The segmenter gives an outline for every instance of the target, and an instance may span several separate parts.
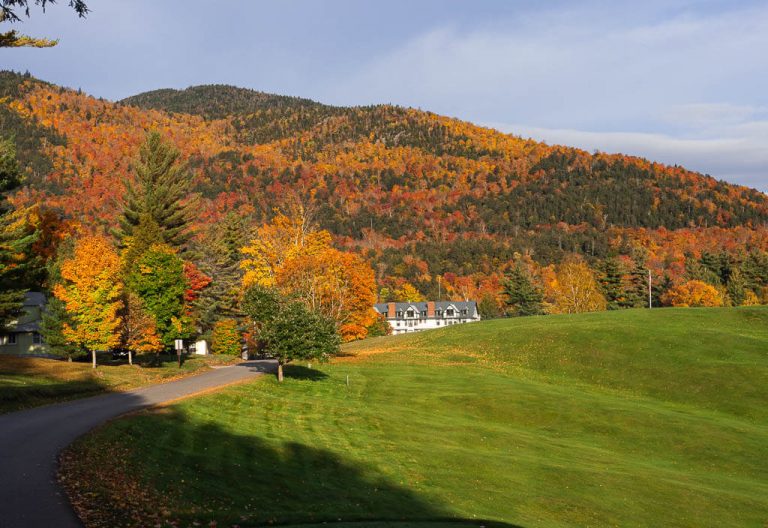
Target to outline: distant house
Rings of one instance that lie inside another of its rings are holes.
[[[452,301],[430,301],[428,302],[420,302],[382,303],[374,305],[375,310],[384,316],[391,327],[393,334],[397,334],[439,328],[446,326],[457,324],[477,322],[481,320],[477,307],[477,303],[473,301],[458,302]]]
[[[25,297],[24,304],[24,312],[17,321],[12,322],[9,326],[0,336],[0,354],[8,354],[21,355],[25,354],[38,355],[44,355],[48,353],[48,349],[40,333],[40,325],[46,302],[45,296],[39,292],[28,292]]]

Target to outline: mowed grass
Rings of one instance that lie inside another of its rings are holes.
[[[346,356],[328,364],[289,368],[283,385],[269,378],[114,422],[76,443],[70,454],[76,462],[68,470],[92,496],[80,511],[111,510],[113,525],[142,524],[120,513],[142,511],[181,526],[217,521],[219,526],[354,521],[365,527],[398,520],[410,525],[438,519],[489,520],[523,527],[566,526],[765,526],[768,521],[768,308],[658,309],[492,321],[423,333],[368,340],[345,347]],[[122,506],[127,481],[134,489],[149,490],[142,500]]]
[[[153,357],[147,356],[138,357],[133,366],[127,364],[126,360],[112,361],[101,358],[97,369],[92,369],[90,362],[69,362],[50,359],[17,357],[0,355],[0,413],[10,412],[46,404],[94,395],[106,391],[122,391],[169,380],[195,373],[223,360],[215,357],[188,357],[179,369],[176,356],[160,356],[160,361],[155,364]]]

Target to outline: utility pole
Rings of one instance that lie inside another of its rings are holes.
[[[652,270],[648,269],[648,308],[651,309],[652,307],[652,278],[651,271]]]

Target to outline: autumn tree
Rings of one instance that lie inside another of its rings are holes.
[[[123,298],[123,303],[121,313],[121,334],[122,344],[128,352],[129,364],[133,365],[133,352],[140,353],[159,353],[164,347],[158,334],[157,325],[153,316],[146,310],[140,297],[135,292],[125,291]]]
[[[219,321],[214,325],[211,337],[211,349],[213,353],[220,354],[231,355],[236,356],[240,354],[241,348],[241,336],[238,327],[237,321],[230,319],[224,319]]]
[[[374,323],[376,315],[372,307],[375,302],[375,277],[371,266],[356,254],[340,251],[332,247],[330,234],[326,231],[316,231],[300,213],[291,217],[279,213],[272,222],[258,229],[256,238],[242,251],[247,257],[241,265],[245,271],[243,282],[246,288],[252,285],[277,289],[283,297],[299,299],[312,309],[335,321],[345,341],[366,337],[368,326]]]
[[[193,217],[196,200],[191,194],[191,175],[184,165],[179,161],[180,153],[171,143],[163,139],[158,131],[150,131],[140,149],[139,157],[134,166],[135,181],[127,181],[119,234],[123,241],[132,237],[144,219],[150,218],[159,229],[164,243],[176,248],[183,246],[190,238],[189,224]]]
[[[120,276],[120,260],[110,242],[102,236],[85,236],[75,244],[72,258],[64,261],[61,267],[62,282],[54,287],[54,295],[63,302],[70,318],[63,326],[64,337],[71,343],[91,351],[93,368],[96,368],[96,351],[109,349],[118,345],[120,341],[120,328],[121,320],[118,313],[122,304],[120,298],[122,287]]]
[[[665,304],[677,307],[708,307],[723,306],[723,301],[722,296],[715,287],[702,281],[696,280],[691,280],[679,285],[678,285],[667,291],[662,300]]]
[[[593,273],[585,262],[574,259],[570,259],[556,267],[555,281],[551,286],[553,297],[554,311],[561,313],[578,313],[605,310],[607,306],[605,298],[600,291],[599,287]]]
[[[512,315],[521,316],[540,315],[544,313],[543,304],[543,295],[541,289],[534,283],[530,274],[519,261],[511,270],[505,284],[504,291],[508,308],[508,312]]]
[[[186,337],[189,329],[188,319],[184,312],[184,296],[187,285],[184,274],[184,264],[173,249],[166,245],[154,245],[136,263],[134,269],[126,279],[126,287],[141,299],[146,311],[153,316],[164,347],[170,347],[175,339]]]

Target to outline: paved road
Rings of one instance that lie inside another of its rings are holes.
[[[253,377],[275,369],[271,361],[250,361],[239,365],[221,368],[179,380],[122,393],[114,393],[21,411],[0,416],[0,528],[78,528],[82,526],[56,480],[58,453],[80,436],[108,420],[131,411],[169,401]]]

